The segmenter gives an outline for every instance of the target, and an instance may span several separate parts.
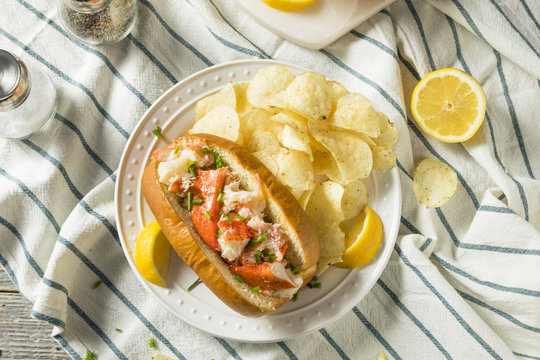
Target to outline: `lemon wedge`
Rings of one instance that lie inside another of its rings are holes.
[[[429,135],[440,141],[451,143],[460,142],[470,139],[476,133],[483,121],[486,107],[485,95],[479,83],[472,77],[463,71],[452,68],[447,68],[431,72],[422,78],[413,91],[411,103],[412,114],[419,126]]]
[[[316,0],[263,0],[267,5],[278,10],[282,11],[291,12],[298,11],[307,7],[313,4]]]
[[[375,255],[383,238],[383,228],[381,220],[377,213],[370,207],[366,205],[357,221],[345,238],[345,251],[342,257],[342,262],[333,264],[334,266],[351,269],[366,265]]]
[[[378,358],[376,359],[379,360],[386,360],[386,358],[384,352],[380,351],[382,352],[380,353]]]
[[[163,287],[167,287],[166,279],[169,261],[170,246],[168,241],[162,232],[160,227],[156,220],[142,228],[136,240],[135,249],[135,260],[138,270],[145,279],[152,283]]]

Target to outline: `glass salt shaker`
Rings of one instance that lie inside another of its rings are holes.
[[[13,139],[23,139],[45,128],[56,112],[56,90],[49,76],[38,67],[31,64],[26,64],[14,55],[0,48],[0,136]]]
[[[126,37],[132,30],[135,24],[137,16],[137,0],[58,0],[58,10],[59,16],[64,27],[76,37],[82,41],[91,45],[98,45],[111,44],[119,41]]]

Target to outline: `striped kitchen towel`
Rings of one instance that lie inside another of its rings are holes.
[[[58,91],[58,112],[52,124],[43,132],[23,141],[0,140],[0,263],[33,307],[31,316],[55,325],[53,336],[74,359],[83,359],[88,348],[100,359],[149,359],[159,351],[179,359],[375,359],[381,350],[393,359],[540,359],[540,140],[540,2],[529,0],[399,0],[322,50],[309,50],[285,41],[254,22],[231,0],[139,0],[139,21],[132,34],[118,44],[104,47],[89,47],[69,35],[62,27],[51,0],[3,0],[0,15],[0,46],[43,68],[51,75]],[[147,108],[167,89],[188,75],[215,64],[249,58],[278,59],[309,68],[368,96],[376,109],[387,114],[400,130],[400,140],[395,148],[404,202],[399,236],[387,268],[368,295],[341,318],[314,332],[276,343],[250,344],[216,338],[172,317],[141,287],[124,257],[115,225],[113,192],[120,156],[131,131]],[[415,84],[429,71],[449,67],[462,69],[477,79],[486,91],[487,114],[480,132],[463,144],[442,144],[423,133],[412,120],[408,103]],[[427,209],[416,202],[411,177],[416,163],[427,157],[436,157],[455,169],[460,185],[454,197],[440,209]],[[150,337],[156,340],[157,350],[147,346]]]

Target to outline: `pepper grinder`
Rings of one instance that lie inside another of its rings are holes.
[[[13,139],[23,139],[43,129],[56,114],[56,90],[49,76],[39,68],[32,65],[27,65],[16,56],[0,48],[0,136]]]
[[[59,16],[64,27],[73,35],[80,40],[91,45],[100,45],[111,44],[119,41],[126,37],[131,31],[135,24],[137,16],[137,0],[58,0],[58,10]]]

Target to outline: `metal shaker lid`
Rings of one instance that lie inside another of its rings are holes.
[[[19,84],[21,76],[21,68],[19,63],[15,57],[7,51],[0,49],[0,102],[12,96],[14,92],[17,88]]]

